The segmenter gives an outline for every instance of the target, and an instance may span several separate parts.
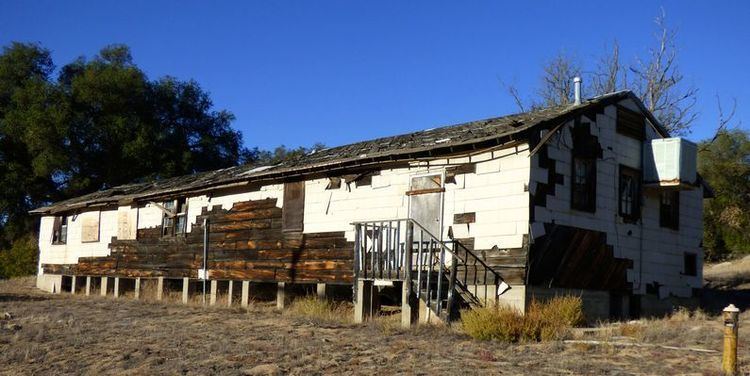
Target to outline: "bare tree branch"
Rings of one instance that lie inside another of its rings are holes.
[[[649,51],[648,60],[637,59],[636,64],[629,69],[636,75],[632,85],[647,107],[662,123],[670,133],[680,135],[689,133],[691,125],[696,119],[698,114],[693,110],[697,100],[698,89],[691,86],[684,86],[684,77],[680,71],[677,62],[676,31],[668,27],[666,23],[666,16],[663,10],[661,14],[656,18],[655,22],[659,30],[657,34],[658,47]]]

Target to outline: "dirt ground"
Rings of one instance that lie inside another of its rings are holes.
[[[109,298],[46,294],[33,289],[33,278],[0,281],[0,375],[48,374],[127,374],[142,375],[165,374],[201,375],[210,374],[242,375],[281,374],[305,375],[328,374],[521,374],[662,375],[695,374],[719,375],[721,356],[720,352],[703,352],[655,347],[654,343],[719,351],[722,342],[721,323],[717,317],[689,318],[629,324],[628,330],[606,326],[593,330],[591,335],[579,334],[576,339],[606,340],[615,343],[635,343],[643,346],[554,342],[515,345],[472,340],[454,328],[425,326],[402,331],[392,322],[377,322],[361,325],[322,322],[275,311],[270,304],[256,303],[248,311],[232,308],[215,308]],[[741,330],[741,360],[750,357],[742,342],[750,334],[750,330]]]

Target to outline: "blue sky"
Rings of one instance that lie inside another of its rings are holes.
[[[295,146],[322,142],[330,146],[371,138],[516,112],[517,108],[502,83],[516,84],[525,96],[532,96],[543,62],[563,50],[585,62],[595,59],[617,39],[624,62],[631,62],[654,44],[654,18],[663,6],[670,24],[678,29],[681,68],[686,80],[701,90],[696,110],[701,113],[690,139],[700,139],[711,135],[717,120],[716,97],[718,93],[727,104],[735,97],[739,105],[736,120],[750,121],[750,30],[746,25],[750,1],[723,2],[639,1],[607,3],[599,1],[484,2],[434,1],[259,1],[251,2],[53,1],[3,1],[0,13],[0,46],[16,40],[38,42],[51,50],[58,67],[81,55],[91,57],[109,43],[129,44],[136,63],[153,78],[167,75],[196,80],[211,93],[217,108],[228,109],[238,117],[233,126],[243,132],[246,145],[270,148],[280,144]]]

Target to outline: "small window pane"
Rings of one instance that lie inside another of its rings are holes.
[[[595,212],[596,180],[596,165],[594,159],[588,158],[575,157],[573,161],[572,196],[572,206],[574,209]]]
[[[621,217],[622,217],[627,221],[637,221],[640,217],[640,196],[641,192],[640,187],[640,171],[621,165],[620,170],[619,197],[619,206],[618,210]]]

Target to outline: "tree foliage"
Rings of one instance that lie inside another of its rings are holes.
[[[707,259],[712,260],[722,259],[734,255],[747,253],[750,249],[750,133],[744,130],[736,129],[732,130],[721,130],[712,141],[703,141],[699,147],[699,172],[708,181],[715,193],[715,198],[706,201],[704,205],[704,247]]]
[[[79,58],[56,71],[49,51],[37,44],[13,43],[3,48],[0,54],[0,250],[9,248],[11,243],[34,231],[34,219],[27,214],[29,210],[47,203],[117,185],[147,179],[162,178],[227,167],[251,160],[257,156],[243,147],[242,135],[230,126],[235,117],[227,111],[214,109],[210,96],[195,81],[183,81],[170,77],[151,80],[133,61],[129,48],[123,45],[107,46],[91,59]]]

